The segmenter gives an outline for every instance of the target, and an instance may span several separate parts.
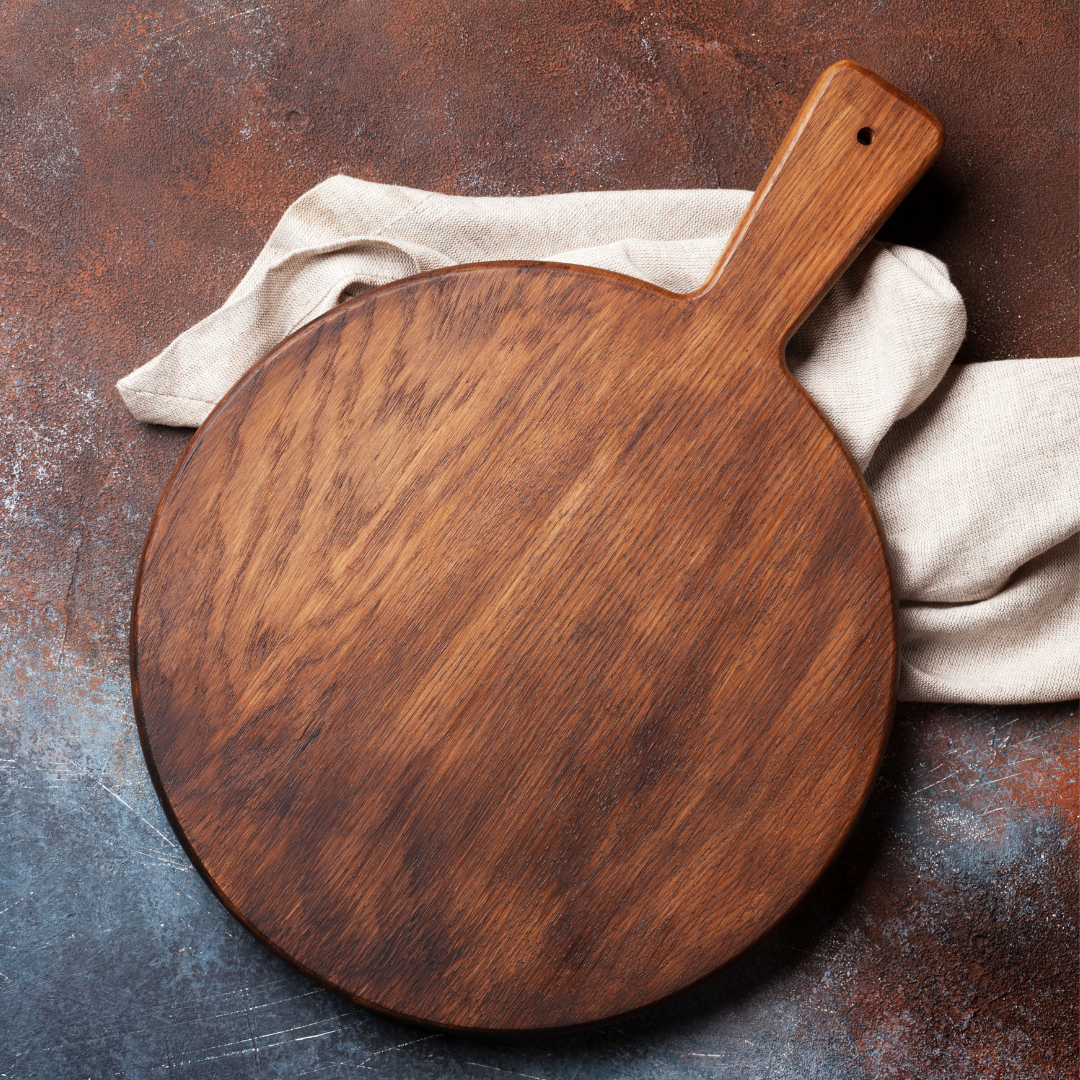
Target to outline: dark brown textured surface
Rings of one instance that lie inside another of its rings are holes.
[[[814,74],[834,58],[854,56],[930,105],[950,131],[944,155],[885,231],[945,258],[970,308],[966,359],[1076,353],[1077,19],[1073,3],[805,4],[319,5],[302,3],[115,6],[94,1],[81,5],[7,3],[0,25],[0,371],[5,399],[0,494],[4,784],[3,1044],[8,1075],[148,1074],[161,1065],[199,1076],[286,1075],[348,1063],[392,1075],[493,1076],[492,1068],[541,1076],[905,1077],[1036,1078],[1077,1075],[1076,707],[1014,708],[900,707],[889,760],[855,839],[807,907],[717,986],[622,1030],[511,1049],[421,1036],[317,992],[240,933],[178,863],[134,738],[126,678],[128,609],[134,570],[151,511],[190,433],[139,427],[125,414],[111,384],[227,296],[289,200],[335,171],[462,194],[755,183]]]
[[[782,363],[782,346],[941,149],[941,124],[871,73],[845,62],[820,76],[706,286],[685,297],[603,271],[539,263],[500,263],[445,270],[374,290],[297,331],[235,386],[193,438],[156,513],[139,569],[132,629],[132,678],[140,732],[156,782],[191,855],[227,905],[284,956],[362,1003],[452,1029],[514,1031],[579,1026],[638,1010],[696,983],[741,953],[800,898],[836,853],[867,796],[891,722],[898,666],[894,605],[883,543],[858,469]]]

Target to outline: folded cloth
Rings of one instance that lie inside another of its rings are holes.
[[[952,367],[967,324],[963,303],[940,260],[913,248],[872,242],[788,344],[787,364],[832,423],[865,474],[884,525],[901,606],[901,699],[996,704],[1059,700],[1080,695],[1080,358],[1018,360]],[[749,200],[750,192],[717,190],[602,192],[515,198],[456,197],[334,176],[291,204],[247,274],[222,306],[116,385],[133,415],[142,422],[197,426],[235,381],[266,352],[298,327],[360,291],[409,275],[460,263],[506,259],[543,259],[600,267],[642,279],[676,292],[689,292],[704,283]]]

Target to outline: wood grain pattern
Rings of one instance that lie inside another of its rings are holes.
[[[816,85],[707,287],[683,297],[602,271],[543,263],[476,264],[409,279],[367,293],[301,329],[246,374],[195,435],[160,502],[139,567],[132,622],[132,674],[139,731],[158,791],[189,853],[225,904],[270,946],[310,974],[364,1004],[439,1027],[509,1031],[591,1023],[643,1007],[697,982],[755,942],[812,884],[852,827],[876,773],[893,709],[897,669],[895,613],[886,556],[870,500],[851,458],[781,362],[786,340],[941,148],[941,126],[923,109],[866,71],[847,63],[831,67]]]

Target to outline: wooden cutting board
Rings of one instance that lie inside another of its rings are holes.
[[[131,671],[139,730],[158,793],[190,856],[228,909],[273,950],[328,986],[381,1011],[445,1028],[511,1031],[588,1024],[641,1008],[697,983],[750,946],[805,893],[847,837],[874,780],[891,721],[898,668],[895,604],[881,533],[863,480],[833,430],[782,364],[784,343],[940,150],[943,128],[926,110],[854,63],[832,66],[814,87],[707,286],[685,297],[604,271],[547,263],[478,264],[415,277],[366,293],[300,329],[243,377],[199,429],[172,477],[150,528],[135,588]]]

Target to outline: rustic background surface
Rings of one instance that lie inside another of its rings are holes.
[[[909,91],[944,119],[950,140],[943,157],[885,228],[884,236],[925,247],[947,261],[970,309],[962,361],[1077,353],[1077,11],[1074,2],[999,0],[801,2],[573,0],[558,4],[419,0],[379,3],[6,3],[0,4],[0,462],[0,1077],[284,1076],[527,1077],[920,1078],[1067,1078],[1077,1076],[1077,713],[1074,705],[996,709],[902,705],[871,806],[842,859],[777,933],[707,987],[641,1018],[594,1032],[505,1043],[435,1035],[372,1014],[314,986],[251,939],[214,900],[175,842],[150,785],[135,734],[127,678],[127,611],[140,546],[159,494],[190,433],[135,424],[111,384],[225,299],[289,201],[333,172],[469,195],[668,186],[754,186],[813,79],[830,61],[851,56]]]

